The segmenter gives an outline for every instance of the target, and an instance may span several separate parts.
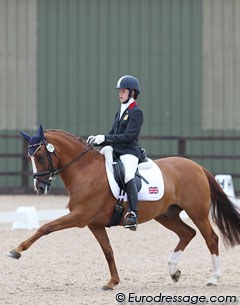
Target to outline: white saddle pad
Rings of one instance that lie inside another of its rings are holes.
[[[138,194],[139,201],[154,201],[158,200],[163,197],[164,191],[164,183],[162,173],[159,167],[152,160],[148,158],[148,162],[144,162],[139,164],[138,168],[140,173],[149,183],[148,185],[143,179],[142,181],[142,185],[141,189]],[[114,178],[112,163],[113,161],[113,156],[112,154],[113,150],[111,146],[106,146],[101,149],[100,153],[105,156],[105,162],[107,175],[110,187],[113,194],[117,200],[119,196],[120,189]],[[125,194],[124,201],[127,201],[127,197]]]

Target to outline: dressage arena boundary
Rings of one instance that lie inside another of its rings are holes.
[[[12,230],[19,229],[26,229],[30,230],[32,229],[36,229],[40,227],[40,221],[50,221],[62,216],[63,216],[69,213],[69,209],[47,210],[38,210],[34,207],[28,207],[30,206],[24,207],[23,206],[17,208],[16,212],[1,212],[0,215],[0,223],[12,223]]]
[[[43,210],[38,210],[34,207],[30,206],[24,207],[25,206],[21,206],[17,208],[16,212],[1,212],[0,215],[0,224],[3,223],[12,223],[12,225],[11,230],[20,229],[25,229],[29,230],[36,229],[40,227],[40,221],[50,221],[62,216],[63,216],[69,213],[69,210],[67,209],[49,210],[51,209]],[[180,215],[183,220],[187,220],[188,216],[185,211],[182,211]]]
[[[1,212],[0,215],[0,224],[3,223],[12,223],[12,225],[11,230],[20,229],[28,229],[26,230],[38,229],[40,226],[40,221],[50,221],[62,216],[63,216],[69,213],[69,210],[67,209],[49,210],[51,209],[43,210],[38,210],[34,207],[25,207],[21,206],[17,208],[16,212]],[[182,220],[186,220],[189,218],[186,212],[182,211],[180,214],[180,216]],[[235,198],[234,202],[240,209],[240,201]]]

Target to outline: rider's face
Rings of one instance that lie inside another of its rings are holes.
[[[129,97],[129,90],[124,88],[123,89],[119,89],[119,99],[121,103],[123,103],[127,101]]]

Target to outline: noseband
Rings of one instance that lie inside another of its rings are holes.
[[[49,170],[35,173],[32,174],[34,178],[35,179],[48,185],[50,185],[51,181],[55,179],[57,175],[70,166],[75,162],[85,155],[92,147],[92,144],[88,147],[75,158],[71,161],[59,169],[54,169],[52,157],[52,154],[57,157],[60,161],[60,159],[55,152],[54,148],[53,146],[45,141],[44,141],[37,144],[29,145],[28,148],[32,148],[36,146],[38,146],[34,153],[34,155],[39,148],[43,145],[44,145],[49,165]],[[49,179],[49,182],[45,181],[39,179],[39,177],[46,177],[44,176],[49,176],[48,181]],[[49,146],[51,145],[51,149]]]

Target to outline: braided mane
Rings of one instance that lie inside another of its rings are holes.
[[[89,146],[86,141],[79,136],[74,135],[74,134],[64,130],[58,129],[49,129],[43,132],[46,133],[47,136],[47,134],[52,132],[58,134],[62,134],[64,136],[69,137],[76,141],[84,148],[84,147],[87,148]],[[87,155],[92,156],[93,154],[96,158],[96,154],[102,157],[98,150],[93,147],[92,148]]]
[[[53,132],[62,133],[66,135],[67,136],[69,136],[78,141],[81,143],[86,145],[86,141],[81,138],[82,137],[77,136],[72,133],[68,132],[64,130],[58,129],[49,129],[43,132],[46,132],[44,133]]]

